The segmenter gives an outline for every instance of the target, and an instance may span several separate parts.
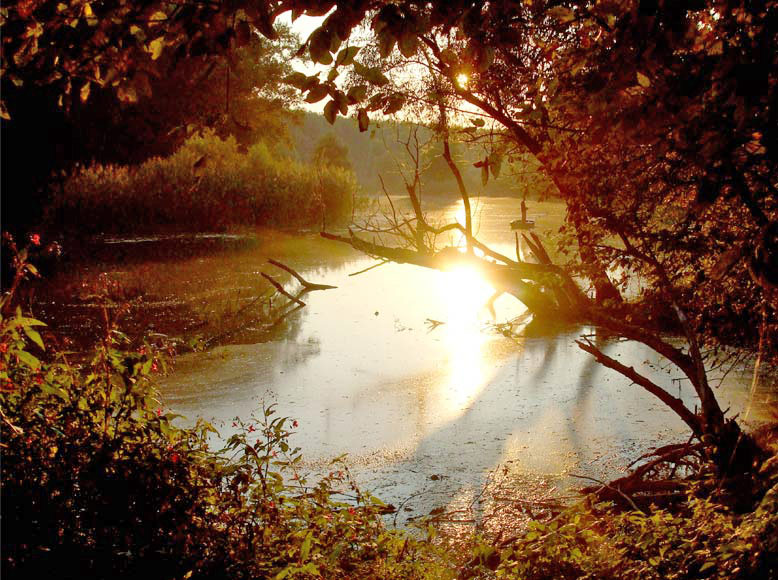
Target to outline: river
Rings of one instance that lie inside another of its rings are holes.
[[[507,295],[497,299],[493,313],[484,307],[492,288],[467,271],[436,272],[409,265],[386,264],[353,277],[376,261],[316,235],[264,233],[227,236],[175,236],[103,240],[87,264],[54,278],[53,285],[76,288],[105,270],[145,298],[146,324],[161,332],[170,332],[162,319],[171,306],[215,310],[223,303],[249,304],[266,286],[259,273],[279,274],[264,261],[274,257],[299,271],[308,280],[338,287],[305,295],[306,306],[295,313],[269,341],[247,327],[216,349],[178,356],[173,370],[161,383],[162,398],[173,411],[193,420],[200,416],[214,421],[224,438],[231,434],[233,417],[247,418],[264,404],[276,404],[279,413],[300,421],[291,443],[302,447],[306,469],[314,473],[326,471],[328,461],[343,454],[358,485],[400,508],[397,524],[441,506],[458,512],[452,517],[468,521],[496,513],[539,512],[545,498],[563,496],[586,482],[574,474],[604,480],[622,475],[627,464],[654,446],[687,439],[686,426],[660,402],[614,372],[600,366],[574,344],[577,337],[588,333],[609,356],[636,367],[694,407],[694,393],[645,346],[599,336],[593,327],[572,327],[552,336],[507,338],[490,325],[522,314],[523,307]],[[476,222],[479,238],[508,255],[515,254],[514,240],[508,226],[519,210],[516,199],[488,198],[477,203]],[[742,414],[750,401],[751,368],[745,367],[733,370],[717,389],[722,406]],[[548,202],[530,204],[530,218],[537,220],[536,232],[545,237],[562,221],[563,205]],[[86,304],[60,304],[53,298],[41,304],[44,318],[65,309],[86,317]],[[748,419],[759,421],[774,387],[759,386]],[[461,202],[439,207],[437,217],[447,220],[463,217]]]

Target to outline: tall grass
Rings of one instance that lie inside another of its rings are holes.
[[[123,233],[164,229],[195,231],[220,231],[237,226],[299,227],[340,221],[350,216],[357,185],[352,172],[336,167],[319,167],[276,156],[265,143],[258,143],[242,153],[233,137],[223,140],[211,134],[191,138],[172,157],[153,158],[138,166],[94,165],[83,168],[69,178],[48,212],[48,221],[54,225],[76,227],[83,232]]]

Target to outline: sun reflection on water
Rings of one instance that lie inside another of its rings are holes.
[[[446,324],[441,328],[445,335],[444,341],[448,350],[449,358],[448,380],[440,385],[445,418],[450,419],[460,415],[472,402],[486,383],[488,370],[484,365],[483,346],[488,337],[483,331],[483,309],[493,290],[491,286],[483,280],[476,270],[468,266],[456,266],[452,270],[442,273],[439,292],[446,311]]]

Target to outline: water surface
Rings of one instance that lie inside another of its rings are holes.
[[[208,352],[182,355],[162,385],[163,400],[177,413],[214,420],[224,437],[231,435],[233,417],[247,418],[264,404],[276,404],[279,412],[300,421],[292,442],[302,448],[310,472],[326,471],[328,461],[343,454],[359,484],[400,508],[398,523],[436,507],[465,508],[463,519],[476,519],[519,497],[532,501],[563,493],[584,483],[573,474],[604,480],[620,475],[627,464],[652,447],[687,438],[686,426],[661,403],[617,374],[598,365],[573,342],[583,334],[591,335],[607,355],[634,366],[694,407],[694,393],[645,346],[601,337],[593,327],[573,327],[553,336],[515,339],[496,332],[491,324],[513,319],[525,309],[508,295],[497,299],[493,313],[484,306],[493,289],[466,270],[436,272],[408,265],[387,264],[355,276],[348,276],[376,263],[343,245],[310,236],[252,235],[235,237],[206,252],[166,256],[164,251],[138,252],[144,258],[113,266],[109,257],[117,252],[129,255],[141,244],[164,248],[189,242],[162,238],[107,240],[108,256],[94,265],[134,281],[150,303],[172,303],[200,313],[229,301],[245,305],[266,289],[259,272],[279,273],[265,263],[267,257],[280,259],[314,282],[336,285],[337,289],[306,294],[305,304],[268,343],[250,331]],[[515,255],[515,240],[507,225],[519,213],[516,199],[486,199],[479,202],[476,223],[480,238],[507,255]],[[723,407],[742,412],[749,402],[750,368],[732,371],[718,391]],[[531,203],[530,216],[538,221],[537,232],[547,239],[563,217],[562,204]],[[773,387],[761,384],[750,418],[758,420]],[[462,218],[461,203],[448,204],[436,213],[441,220]],[[489,494],[480,495],[487,482],[493,487]]]

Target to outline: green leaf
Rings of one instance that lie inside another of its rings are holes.
[[[502,156],[498,153],[494,152],[489,155],[488,161],[492,174],[496,180],[499,176],[501,170]]]
[[[717,562],[713,561],[707,561],[700,567],[699,572],[703,572],[715,566]]]
[[[300,560],[304,562],[309,556],[312,543],[313,535],[310,530],[306,535],[302,543],[300,551]]]
[[[38,358],[29,353],[25,351],[19,351],[15,353],[21,362],[30,367],[36,370],[41,364]]]
[[[24,329],[25,334],[37,345],[42,349],[45,350],[45,346],[39,333],[30,326],[25,326]]]
[[[329,94],[329,90],[327,86],[319,84],[311,88],[305,100],[308,103],[315,103],[320,101],[324,98]]]
[[[358,114],[358,124],[360,132],[364,132],[368,129],[369,123],[369,118],[367,112],[364,108],[360,108]]]
[[[649,77],[645,75],[640,72],[637,72],[636,74],[639,85],[645,88],[648,88],[651,84]]]
[[[325,105],[324,110],[324,115],[326,119],[330,124],[334,124],[337,116],[337,106],[334,100],[331,100]]]
[[[387,105],[384,111],[385,114],[390,115],[398,111],[402,108],[405,103],[406,99],[403,95],[395,94],[390,97]]]
[[[418,38],[416,34],[412,33],[406,33],[401,36],[398,44],[400,51],[404,57],[409,58],[416,54],[418,47]]]
[[[47,326],[47,324],[43,322],[36,319],[27,317],[17,316],[10,322],[10,326],[15,327],[41,326]]]
[[[484,119],[480,118],[476,118],[470,120],[473,125],[477,127],[484,127],[485,123]]]
[[[382,58],[387,58],[391,53],[396,43],[396,39],[386,27],[379,33],[378,38],[378,43],[379,53]]]
[[[314,62],[328,65],[333,62],[332,55],[330,54],[331,34],[327,29],[320,27],[313,32],[309,39],[309,50],[311,58]]]
[[[335,60],[335,66],[346,66],[351,65],[354,61],[355,56],[357,55],[360,50],[360,47],[349,46],[342,49],[338,54]]]
[[[488,164],[489,163],[485,164],[481,167],[481,177],[482,185],[485,186],[487,185],[489,177],[489,173]]]
[[[164,48],[164,37],[159,37],[148,44],[147,50],[151,55],[152,60],[157,60],[161,55]]]
[[[307,75],[300,72],[295,71],[286,77],[285,80],[286,83],[294,87],[302,90],[306,83],[308,79]]]
[[[336,91],[333,97],[336,104],[337,109],[341,115],[347,115],[348,111],[348,106],[349,102],[347,96],[341,91]]]
[[[156,25],[167,20],[167,14],[162,11],[156,11],[150,16],[149,21],[151,25]]]
[[[347,97],[350,104],[355,104],[365,99],[367,92],[367,85],[358,85],[348,90]]]
[[[369,82],[374,85],[381,87],[389,83],[389,80],[378,67],[373,67],[369,68],[365,68],[362,73],[357,72]]]
[[[310,89],[318,83],[316,76],[306,76],[305,74],[298,72],[294,72],[285,78],[286,83],[302,91],[306,91]]]
[[[455,52],[451,49],[447,48],[441,52],[440,58],[446,65],[453,66],[457,64],[459,60]]]

